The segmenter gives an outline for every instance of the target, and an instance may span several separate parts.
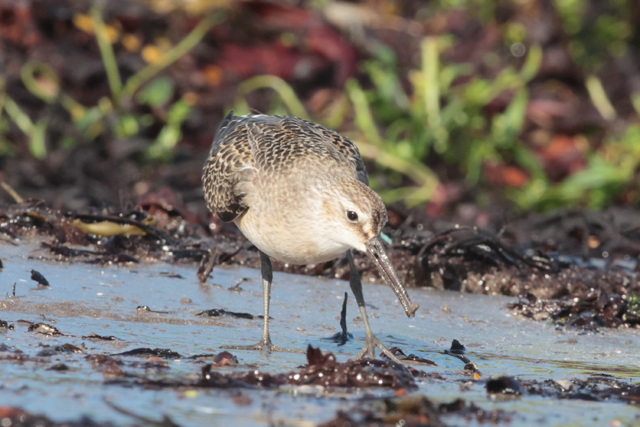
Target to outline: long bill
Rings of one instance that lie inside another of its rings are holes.
[[[384,249],[381,239],[378,237],[373,237],[367,244],[367,254],[371,259],[386,282],[393,290],[401,303],[408,317],[413,317],[420,305],[412,303],[404,286],[400,280],[396,271],[389,259]]]

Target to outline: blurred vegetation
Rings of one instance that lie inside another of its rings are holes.
[[[393,51],[381,45],[372,58],[361,63],[362,70],[372,84],[364,90],[356,78],[346,82],[343,97],[350,105],[338,105],[333,116],[309,118],[337,130],[350,109],[353,114],[353,129],[347,132],[357,143],[363,156],[373,160],[390,174],[394,187],[408,177],[413,185],[390,190],[377,187],[386,203],[402,200],[410,207],[424,203],[432,198],[439,182],[436,174],[425,164],[442,162],[456,166],[463,172],[470,187],[477,186],[483,178],[483,165],[517,165],[519,169],[506,169],[513,175],[503,193],[520,211],[547,210],[579,206],[600,210],[617,201],[624,191],[630,193],[629,201],[637,204],[640,200],[638,181],[640,165],[640,92],[629,94],[637,115],[631,121],[616,123],[599,144],[589,144],[584,153],[587,163],[583,169],[555,184],[549,179],[537,154],[521,137],[527,120],[528,84],[538,73],[543,53],[541,46],[532,44],[520,69],[509,66],[502,68],[494,78],[483,78],[473,63],[449,63],[441,61],[440,52],[458,48],[454,36],[445,35],[437,37],[426,37],[421,44],[421,67],[410,71],[411,91],[404,90]],[[632,32],[629,22],[629,1],[621,0],[596,5],[603,9],[595,19],[587,19],[587,12],[590,2],[586,0],[558,0],[554,4],[565,28],[571,57],[586,75],[584,84],[592,103],[606,121],[615,121],[617,114],[596,74],[609,58],[618,58],[627,54]],[[238,89],[241,96],[253,90],[271,87],[283,103],[276,102],[270,111],[274,114],[290,114],[308,118],[302,103],[286,83],[272,76],[258,76],[247,81]],[[442,10],[475,10],[486,22],[494,18],[496,3],[470,0],[442,0],[439,6]],[[524,52],[527,39],[526,28],[517,22],[505,25],[503,37],[505,43]],[[487,117],[486,107],[505,92],[511,94],[510,100],[502,112]],[[243,115],[250,111],[242,97],[233,107]],[[375,175],[371,182],[375,188],[377,181]],[[466,77],[466,83],[454,83]],[[487,54],[487,61],[495,59]],[[525,176],[513,171],[526,172]]]
[[[232,107],[238,115],[251,112],[251,95],[266,88],[273,91],[269,113],[294,115],[315,121],[345,133],[357,142],[363,156],[377,164],[370,178],[386,202],[404,201],[410,207],[441,198],[444,181],[460,180],[465,188],[473,190],[478,204],[487,204],[492,199],[486,195],[499,193],[521,211],[581,206],[600,210],[613,203],[640,203],[639,173],[640,165],[640,93],[625,93],[634,113],[621,115],[610,98],[601,79],[608,66],[640,50],[640,38],[630,0],[599,2],[587,0],[556,0],[552,4],[563,30],[564,43],[580,78],[573,85],[583,92],[603,120],[600,128],[567,132],[569,144],[578,151],[584,163],[559,179],[550,176],[544,150],[553,143],[554,134],[541,143],[532,136],[541,125],[531,118],[532,85],[539,80],[546,49],[529,32],[524,20],[510,17],[534,8],[537,2],[482,2],[475,0],[438,0],[419,9],[425,21],[436,22],[438,17],[461,10],[484,27],[499,31],[502,52],[486,52],[480,61],[454,59],[452,54],[463,47],[465,40],[456,34],[439,31],[420,39],[418,56],[410,70],[403,69],[394,50],[383,43],[369,44],[357,75],[349,78],[324,114],[309,108],[308,100],[299,97],[290,83],[275,75],[256,75],[239,84]],[[107,77],[110,95],[101,97],[95,105],[83,105],[64,92],[57,72],[48,63],[31,60],[23,64],[20,76],[24,87],[36,98],[67,111],[79,136],[62,135],[58,144],[71,150],[80,142],[90,142],[100,138],[141,139],[145,141],[145,162],[170,162],[181,139],[184,123],[193,112],[197,97],[193,92],[177,93],[176,81],[162,72],[192,50],[214,26],[224,22],[226,14],[220,11],[208,12],[182,41],[174,46],[146,46],[140,54],[148,65],[123,81],[112,45],[119,37],[124,45],[136,42],[102,19],[101,3],[96,3],[89,14],[74,16],[74,26],[95,37]],[[27,137],[30,154],[37,159],[47,159],[47,116],[34,119],[4,90],[5,80],[0,73],[0,155],[11,156],[14,150],[5,135],[13,125]],[[331,2],[315,1],[319,13]],[[512,14],[505,19],[498,18],[506,9]],[[145,129],[156,129],[149,137]]]
[[[80,29],[95,36],[107,76],[111,96],[100,98],[96,106],[83,106],[61,90],[60,79],[52,67],[45,63],[30,60],[22,66],[21,75],[22,83],[31,94],[49,104],[59,104],[67,110],[84,142],[90,142],[105,134],[124,140],[135,138],[145,129],[155,125],[158,117],[150,113],[136,113],[137,106],[145,106],[154,111],[161,111],[161,129],[153,141],[148,141],[146,155],[153,159],[170,160],[174,149],[181,138],[181,126],[191,112],[193,103],[188,93],[174,101],[175,83],[169,76],[155,77],[197,45],[211,28],[224,20],[224,13],[215,11],[204,17],[200,22],[181,42],[165,51],[153,46],[146,51],[148,65],[123,82],[118,67],[112,45],[120,36],[116,27],[104,23],[102,16],[103,2],[96,2],[88,15],[75,15],[74,24]],[[7,117],[15,123],[29,139],[29,150],[36,159],[44,159],[47,155],[45,140],[48,118],[43,116],[35,124],[4,91],[0,79],[0,109],[3,105]],[[72,150],[78,141],[70,136],[65,136],[60,144]],[[6,154],[10,153],[10,146],[0,137],[0,150]],[[129,43],[140,43],[134,40]]]
[[[541,58],[541,49],[534,45],[521,71],[506,67],[494,81],[473,77],[469,83],[452,87],[452,82],[459,77],[473,74],[473,66],[455,64],[439,66],[439,51],[452,43],[446,38],[426,37],[422,44],[422,68],[411,72],[412,91],[408,94],[404,91],[397,72],[395,54],[386,48],[381,51],[378,58],[365,62],[362,67],[373,83],[372,89],[364,90],[355,78],[347,82],[344,95],[354,113],[354,132],[347,132],[356,140],[362,155],[394,173],[396,184],[400,183],[399,175],[405,175],[418,185],[380,192],[387,203],[403,199],[410,207],[430,200],[438,183],[438,178],[422,161],[432,151],[447,163],[459,164],[466,168],[467,181],[471,186],[478,183],[483,162],[501,157],[500,151],[507,153],[518,160],[534,174],[543,175],[538,164],[517,138],[523,127],[528,95],[526,84],[536,74]],[[288,113],[308,119],[308,114],[289,86],[284,82],[271,76],[257,76],[243,83],[238,90],[242,95],[259,88],[271,87],[277,92]],[[504,113],[495,115],[490,123],[482,115],[482,108],[504,90],[513,90],[516,94]],[[335,129],[340,126],[348,109],[338,107],[339,116],[312,119]],[[247,114],[249,110],[242,98],[234,105],[239,114]],[[277,114],[281,108],[277,106],[270,111]],[[387,130],[380,133],[379,127]]]

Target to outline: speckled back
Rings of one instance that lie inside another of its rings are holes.
[[[331,171],[349,175],[368,185],[368,175],[357,147],[351,140],[323,126],[296,117],[260,115],[234,116],[232,111],[225,117],[216,134],[209,157],[205,163],[203,173],[203,184],[208,208],[224,221],[232,221],[249,208],[244,201],[241,182],[250,180],[258,176],[261,180],[276,174],[282,175],[292,171],[301,175],[313,169],[319,173],[325,173],[322,169],[318,170],[319,163],[326,171],[327,177]]]

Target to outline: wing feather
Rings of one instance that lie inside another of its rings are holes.
[[[332,159],[342,165],[350,165],[354,177],[365,184],[369,184],[368,175],[357,146],[350,140],[334,131],[306,120],[293,117],[255,114],[244,116],[234,116],[232,111],[224,118],[217,131],[210,152],[203,169],[203,187],[208,208],[224,221],[233,221],[250,207],[245,204],[242,182],[251,179],[257,171],[264,172],[277,172],[284,168],[293,167],[313,155]]]

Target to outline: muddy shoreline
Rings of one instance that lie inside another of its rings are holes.
[[[350,361],[359,350],[364,334],[352,297],[347,301],[344,322],[352,337],[342,344],[328,339],[340,330],[340,314],[348,284],[334,278],[275,273],[272,306],[273,339],[280,345],[311,353],[305,354],[275,353],[267,357],[256,352],[219,350],[222,343],[254,341],[259,336],[261,297],[259,270],[229,265],[216,266],[209,281],[201,285],[196,277],[196,262],[167,262],[141,257],[138,263],[94,262],[86,253],[84,262],[52,254],[51,248],[37,244],[39,239],[23,238],[17,246],[2,243],[4,297],[0,305],[0,318],[8,323],[0,331],[6,341],[0,349],[5,417],[20,425],[59,425],[63,423],[105,425],[141,424],[186,425],[207,424],[215,413],[238,425],[296,424],[295,419],[321,425],[385,425],[403,418],[408,425],[548,425],[558,421],[606,419],[631,426],[639,400],[637,357],[640,342],[633,328],[600,328],[598,332],[511,316],[506,304],[518,304],[517,298],[434,290],[422,287],[409,289],[413,299],[422,306],[415,319],[406,319],[389,288],[373,284],[365,285],[365,297],[370,307],[372,326],[386,344],[399,348],[412,359],[433,361],[406,368],[395,367],[380,359],[362,364]],[[531,416],[542,400],[561,405],[547,414]],[[46,287],[31,278],[34,269],[50,283]],[[465,347],[463,353],[450,345],[455,338]],[[164,402],[161,410],[151,403],[156,399]],[[78,407],[75,413],[55,407]],[[14,297],[11,284],[17,283]]]
[[[0,362],[6,379],[0,392],[9,406],[0,408],[0,415],[15,425],[205,425],[216,412],[238,425],[296,425],[292,413],[311,425],[336,426],[405,424],[415,426],[474,425],[538,425],[605,419],[633,426],[640,403],[640,371],[637,366],[639,314],[635,219],[633,210],[623,215],[576,212],[520,218],[507,224],[478,227],[429,220],[414,212],[392,211],[387,229],[389,256],[421,306],[417,319],[407,320],[365,256],[356,257],[365,281],[365,297],[382,338],[414,366],[401,368],[382,359],[352,362],[362,339],[362,322],[351,299],[343,299],[348,271],[346,259],[301,268],[274,262],[276,272],[273,301],[273,339],[307,354],[294,355],[220,350],[219,345],[241,339],[245,342],[257,339],[260,323],[261,294],[258,251],[232,227],[214,221],[214,228],[165,208],[119,212],[115,209],[77,213],[53,211],[37,200],[1,207],[3,299],[0,303],[0,334],[7,340],[0,347]],[[93,405],[69,416],[50,405],[29,404],[19,396],[35,399],[34,394],[45,394],[53,405],[79,405],[78,395],[89,393]],[[559,404],[557,410],[531,417],[541,401]],[[176,410],[153,408],[150,392]],[[140,394],[123,400],[116,389]],[[209,274],[204,267],[212,261],[216,265]],[[103,391],[87,392],[89,384]],[[171,403],[177,394],[183,403]],[[588,411],[584,405],[599,404]]]
[[[640,245],[640,212],[627,208],[605,212],[571,211],[542,215],[531,215],[502,223],[494,222],[482,227],[428,218],[419,211],[390,211],[390,221],[384,231],[389,238],[388,250],[390,258],[407,287],[426,287],[470,293],[521,297],[520,302],[511,307],[515,312],[536,320],[550,320],[560,325],[592,330],[601,328],[636,327],[640,324],[640,285],[638,281]],[[0,232],[5,244],[19,244],[23,241],[42,245],[44,257],[57,262],[95,264],[133,264],[159,262],[181,265],[199,265],[197,275],[205,283],[210,275],[205,266],[245,266],[259,269],[259,256],[256,248],[242,236],[234,226],[213,219],[211,225],[204,219],[198,221],[160,203],[135,211],[119,212],[114,208],[86,213],[53,211],[40,201],[28,201],[0,208]],[[294,266],[273,262],[276,271],[346,280],[349,276],[346,258],[316,265]],[[379,283],[377,271],[363,254],[356,254],[356,262],[366,283]]]

